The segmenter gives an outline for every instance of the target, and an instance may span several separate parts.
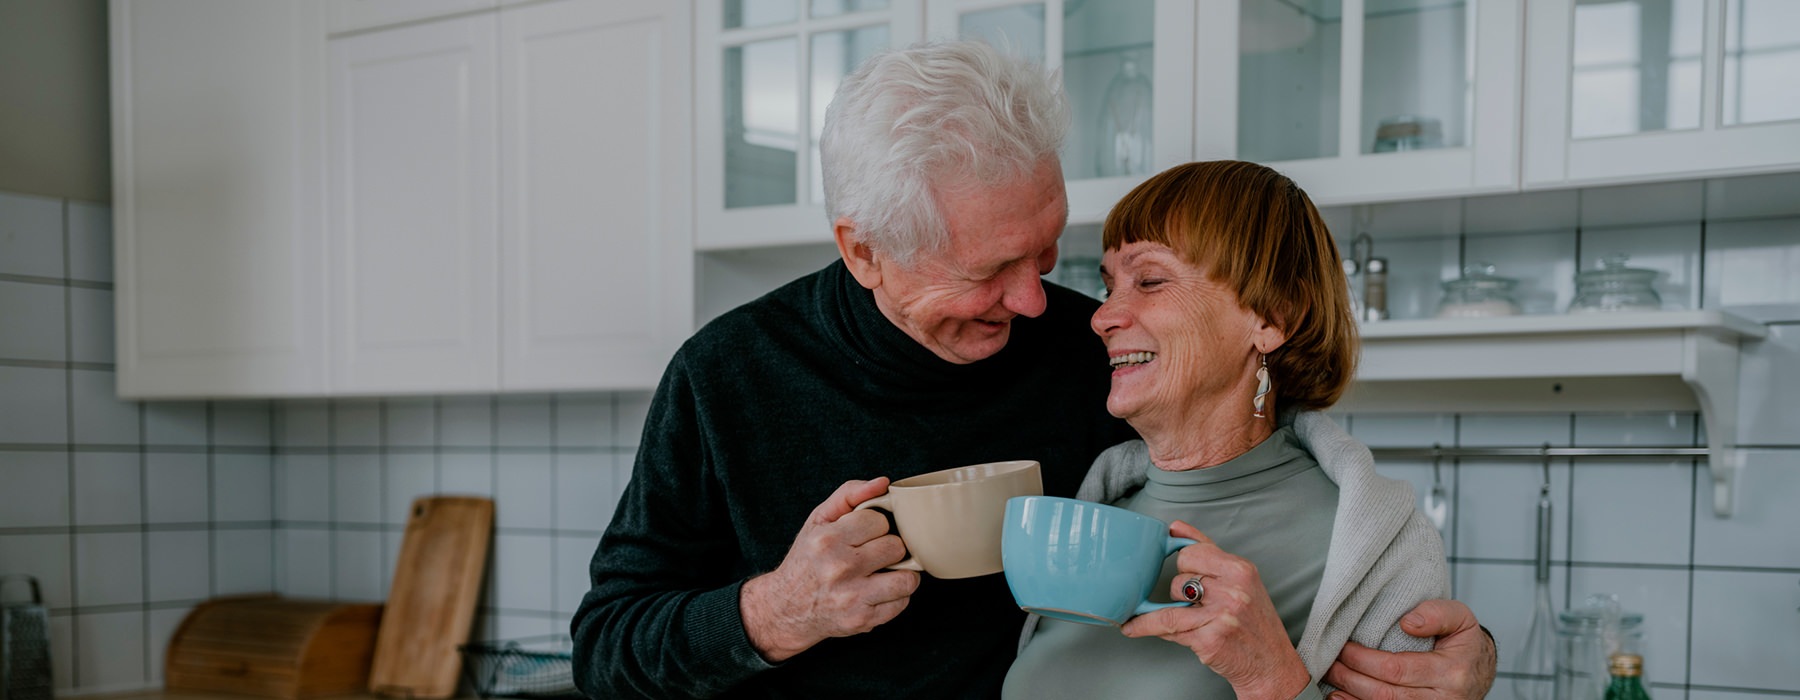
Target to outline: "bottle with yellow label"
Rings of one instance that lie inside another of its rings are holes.
[[[1604,695],[1604,700],[1651,700],[1642,682],[1642,657],[1636,654],[1624,653],[1610,655],[1609,666],[1611,679]]]

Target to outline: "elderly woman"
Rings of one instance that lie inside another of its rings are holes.
[[[1102,273],[1110,294],[1090,323],[1106,344],[1113,370],[1107,408],[1137,429],[1143,439],[1117,445],[1098,457],[1077,495],[1172,522],[1171,534],[1198,540],[1165,563],[1162,579],[1172,599],[1197,602],[1138,616],[1119,629],[1035,618],[1028,622],[1018,658],[1005,681],[1006,698],[1186,697],[1279,700],[1322,696],[1321,679],[1347,640],[1387,651],[1426,651],[1433,642],[1403,633],[1398,621],[1413,605],[1449,595],[1447,567],[1438,533],[1414,508],[1410,486],[1375,474],[1370,453],[1321,413],[1341,395],[1352,376],[1359,348],[1337,249],[1306,193],[1269,167],[1222,160],[1174,167],[1137,187],[1113,209],[1105,224]]]

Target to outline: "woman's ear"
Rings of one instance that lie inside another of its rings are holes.
[[[881,285],[881,260],[874,250],[860,239],[857,233],[856,224],[847,217],[839,217],[834,223],[834,238],[841,257],[852,276],[866,289],[874,290]]]
[[[1289,336],[1278,320],[1274,320],[1258,315],[1256,327],[1252,330],[1251,337],[1253,344],[1259,353],[1266,355],[1283,346]]]

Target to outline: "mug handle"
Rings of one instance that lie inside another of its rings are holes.
[[[1186,607],[1193,604],[1186,601],[1178,601],[1166,603],[1156,603],[1145,599],[1134,609],[1132,616],[1140,615],[1157,610],[1180,607]],[[1195,540],[1170,536],[1165,543],[1165,558],[1190,545],[1197,544]]]
[[[858,504],[853,508],[853,512],[873,508],[882,510],[892,516],[893,510],[891,503],[891,493],[887,493]],[[908,547],[908,554],[903,560],[883,568],[893,570],[903,570],[919,572],[924,572],[923,567],[911,553]]]

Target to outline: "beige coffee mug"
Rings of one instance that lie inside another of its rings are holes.
[[[1007,500],[1015,496],[1042,495],[1040,464],[1032,460],[1019,460],[972,465],[927,473],[892,482],[887,493],[859,504],[856,509],[876,508],[892,513],[898,534],[907,547],[910,556],[889,568],[924,572],[944,580],[993,574],[1002,571],[1001,535]]]

